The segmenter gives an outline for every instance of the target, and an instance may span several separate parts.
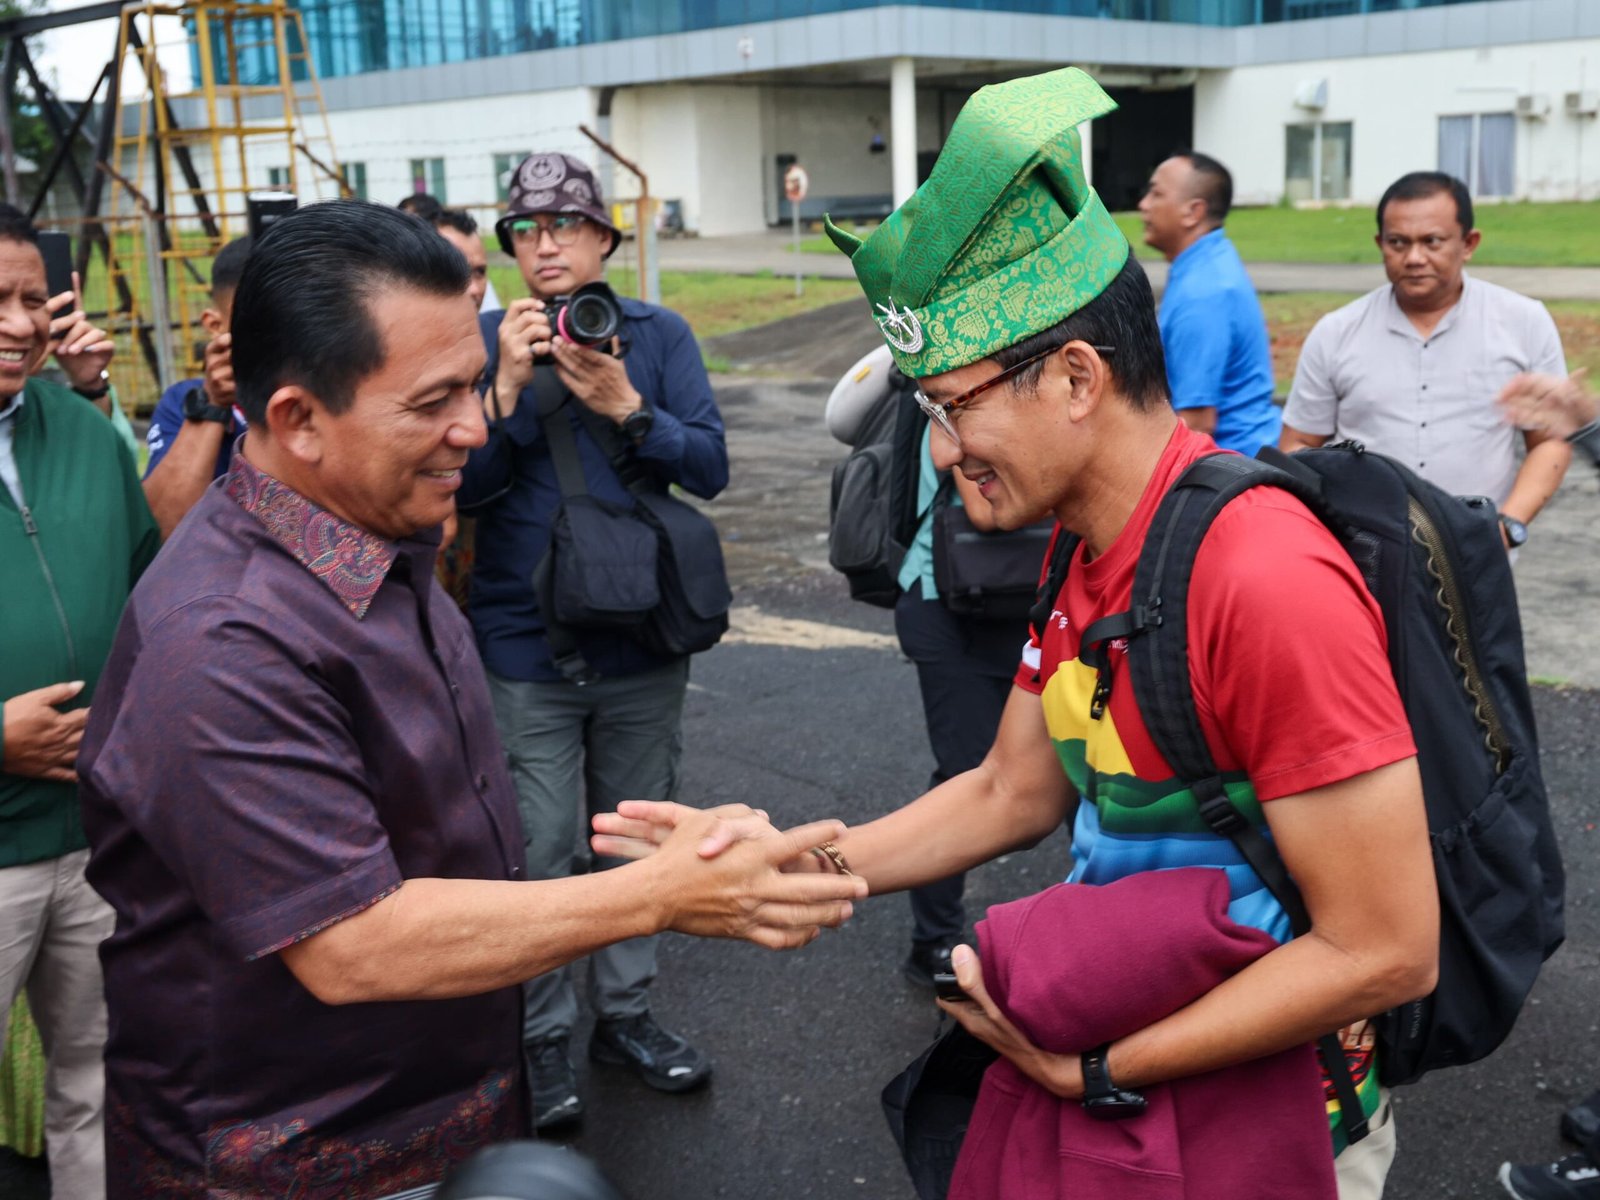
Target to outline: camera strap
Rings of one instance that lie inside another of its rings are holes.
[[[575,435],[565,410],[573,398],[561,383],[553,365],[535,366],[531,388],[540,425],[548,447],[564,501],[590,494]],[[552,598],[554,594],[553,530],[552,544],[535,567],[531,584],[545,624],[545,631],[554,664],[566,679],[580,687],[596,681],[599,677],[582,654],[574,632],[555,618]],[[575,406],[581,412],[588,410],[580,403]]]

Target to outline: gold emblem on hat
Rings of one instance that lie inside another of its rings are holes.
[[[920,321],[909,308],[898,308],[890,296],[888,305],[879,304],[875,306],[885,315],[875,318],[885,338],[893,348],[905,354],[917,354],[924,346],[924,336]]]

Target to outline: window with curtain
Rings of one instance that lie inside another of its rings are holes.
[[[1515,164],[1516,118],[1510,112],[1443,116],[1439,118],[1439,170],[1452,175],[1466,183],[1475,195],[1489,197],[1513,196],[1515,189]]]
[[[1286,126],[1285,195],[1288,202],[1349,200],[1350,194],[1353,128],[1351,122],[1293,124]]]
[[[1316,199],[1316,179],[1313,169],[1316,126],[1311,124],[1291,124],[1286,127],[1286,162],[1285,195],[1290,203]]]
[[[1352,122],[1324,123],[1319,126],[1319,200],[1340,201],[1349,199],[1352,156]]]
[[[1475,117],[1470,115],[1458,116],[1443,116],[1439,118],[1438,147],[1438,170],[1464,181],[1472,178],[1472,157]]]
[[[341,165],[341,174],[344,182],[356,199],[368,200],[366,163],[362,162],[346,162]]]
[[[442,157],[410,160],[411,189],[413,193],[429,193],[442,204],[447,203],[444,161]]]
[[[509,189],[513,173],[517,167],[531,152],[500,153],[493,155],[493,166],[497,200],[503,204],[509,201]]]
[[[1511,196],[1514,191],[1514,161],[1516,118],[1510,113],[1481,114],[1479,121],[1478,155],[1476,193],[1481,196]]]

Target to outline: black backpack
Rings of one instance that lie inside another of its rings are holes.
[[[1275,486],[1299,498],[1326,524],[1352,558],[1384,614],[1390,662],[1417,746],[1441,908],[1440,972],[1434,993],[1375,1017],[1380,1079],[1387,1085],[1413,1082],[1429,1070],[1477,1061],[1507,1037],[1541,967],[1564,939],[1564,875],[1541,773],[1514,583],[1493,502],[1484,497],[1452,497],[1392,460],[1349,442],[1286,456],[1268,448],[1257,461],[1222,453],[1193,463],[1158,507],[1137,564],[1130,611],[1095,622],[1082,634],[1080,658],[1100,672],[1091,714],[1102,715],[1111,683],[1104,648],[1113,638],[1128,637],[1127,660],[1138,709],[1156,746],[1178,777],[1189,783],[1209,828],[1231,839],[1288,913],[1296,935],[1310,927],[1303,904],[1276,851],[1227,799],[1198,720],[1188,672],[1186,602],[1194,558],[1213,519],[1230,500],[1254,486]],[[1037,632],[1048,621],[1078,539],[1062,534],[1031,620]],[[1347,1117],[1361,1113],[1336,1038],[1320,1042]],[[1364,1119],[1345,1123],[1351,1142],[1366,1133]]]
[[[897,576],[917,528],[917,491],[919,471],[919,442],[926,420],[914,400],[913,387],[897,370],[890,371],[891,387],[862,421],[850,454],[833,468],[829,528],[829,563],[847,578],[851,598],[882,607],[893,608],[900,594]]]

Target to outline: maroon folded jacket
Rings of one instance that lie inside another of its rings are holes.
[[[986,1073],[950,1187],[949,1200],[1038,1200],[1103,1197],[1118,1200],[1336,1200],[1331,1141],[1319,1067],[1311,1044],[1255,1061],[1142,1089],[1150,1105],[1142,1115],[1122,1121],[1096,1121],[1075,1101],[1061,1101],[1001,1058]],[[1142,1029],[1199,997],[1277,945],[1268,935],[1229,919],[1229,883],[1221,870],[1197,868],[1146,872],[1103,886],[1062,884],[1029,898],[992,908],[977,930],[985,984],[997,1004],[1036,1045],[1056,1053],[1078,1053]]]

